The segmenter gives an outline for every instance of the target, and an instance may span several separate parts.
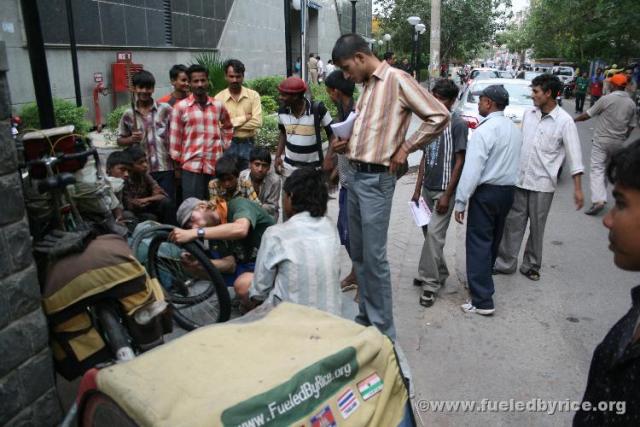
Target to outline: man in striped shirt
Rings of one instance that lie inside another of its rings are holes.
[[[304,95],[307,89],[306,83],[297,76],[286,78],[278,87],[280,94],[280,101],[283,105],[278,112],[278,118],[280,133],[280,137],[275,157],[275,168],[276,172],[286,177],[290,176],[293,171],[301,167],[320,167],[322,162],[321,155],[322,148],[318,143],[320,130],[324,128],[328,138],[332,138],[332,131],[329,125],[333,120],[323,103],[311,103]],[[319,121],[317,130],[315,120]],[[284,164],[282,157],[284,152]]]
[[[360,35],[348,34],[339,38],[333,49],[332,56],[334,63],[342,69],[346,77],[357,83],[363,83],[363,90],[356,107],[357,115],[350,140],[337,140],[332,144],[333,152],[346,154],[350,164],[347,175],[347,182],[349,190],[348,208],[351,254],[354,264],[360,292],[359,313],[355,320],[364,325],[373,325],[395,341],[395,328],[393,322],[391,281],[386,252],[387,235],[397,170],[404,166],[409,153],[423,147],[437,137],[445,128],[449,120],[449,111],[414,79],[402,70],[393,68],[373,55],[367,42]],[[413,114],[416,114],[423,122],[414,134],[404,139]]]
[[[182,166],[182,194],[184,199],[194,197],[204,200],[209,198],[208,184],[215,174],[215,167],[217,160],[230,145],[233,135],[233,126],[228,112],[221,102],[212,98],[207,95],[208,83],[208,72],[206,68],[200,65],[194,64],[186,71],[189,77],[192,94],[183,100],[175,104],[171,117],[170,132],[170,153],[172,158]]]
[[[449,125],[436,141],[426,147],[420,166],[414,194],[411,200],[417,203],[421,195],[421,187],[423,197],[432,214],[429,224],[423,227],[424,240],[418,268],[418,277],[414,279],[414,285],[421,286],[423,291],[419,303],[426,307],[432,306],[438,293],[449,275],[443,252],[447,231],[453,210],[455,192],[463,167],[467,142],[468,128],[464,121],[454,112]],[[450,111],[456,101],[459,90],[456,84],[450,79],[438,79],[431,91]]]

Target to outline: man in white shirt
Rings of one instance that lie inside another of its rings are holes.
[[[581,186],[581,177],[584,171],[580,142],[576,126],[571,116],[556,104],[556,96],[562,89],[562,84],[556,75],[543,74],[532,80],[532,96],[535,107],[527,110],[524,114],[522,127],[523,137],[520,159],[520,165],[513,204],[506,220],[505,227],[494,268],[494,273],[513,274],[517,267],[517,258],[526,228],[529,222],[530,230],[521,266],[519,271],[528,278],[535,281],[540,280],[540,274],[544,229],[556,187],[558,172],[566,157],[568,161],[574,183],[574,197],[575,205],[578,210],[582,208],[584,199]]]

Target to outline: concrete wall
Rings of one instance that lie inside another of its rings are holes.
[[[20,179],[17,172],[17,160],[15,146],[10,130],[10,99],[6,73],[7,63],[4,44],[0,42],[0,198],[4,206],[0,210],[0,313],[0,411],[0,426],[39,426],[54,425],[62,418],[61,409],[55,393],[53,365],[48,343],[48,333],[46,321],[40,305],[40,294],[36,270],[31,253],[31,240],[26,219]]]
[[[286,71],[285,60],[284,15],[282,0],[234,0],[217,47],[223,58],[237,58],[244,62],[247,68],[246,77],[251,78],[270,75],[284,75]],[[93,73],[102,72],[107,87],[111,85],[111,65],[116,59],[116,51],[132,50],[134,63],[141,63],[156,76],[156,97],[160,96],[170,91],[168,72],[172,64],[179,63],[189,64],[200,51],[177,48],[162,48],[140,49],[109,47],[80,47],[78,51],[79,71],[83,105],[89,109],[88,119],[94,120],[92,91],[94,87]],[[9,65],[8,81],[13,94],[13,108],[16,112],[25,103],[35,101],[32,79],[21,14],[18,0],[0,0],[0,41],[6,41]],[[317,20],[313,25],[313,38],[307,41],[308,52],[319,53],[325,63],[329,58],[334,43],[341,33],[338,8],[344,0],[315,0],[323,7],[317,11]],[[70,52],[68,48],[47,46],[47,57],[53,96],[75,101]],[[108,113],[112,110],[112,99],[110,95],[99,97],[104,122]],[[299,55],[295,28],[292,32],[294,59]],[[359,0],[358,9],[370,7],[370,0]],[[126,95],[119,95],[116,104],[121,105],[128,102]],[[358,18],[367,16],[367,12],[359,13]]]
[[[286,74],[283,0],[235,0],[228,16],[218,48],[223,58],[237,58],[245,64],[247,79],[261,76]]]

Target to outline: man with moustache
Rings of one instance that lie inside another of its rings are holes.
[[[557,76],[542,74],[533,79],[531,84],[534,107],[525,111],[522,123],[523,142],[521,150],[520,163],[513,204],[506,219],[504,231],[494,268],[495,273],[513,274],[517,267],[517,258],[528,222],[530,230],[520,270],[521,273],[531,280],[536,281],[540,279],[540,273],[544,231],[557,183],[558,171],[567,157],[574,183],[574,200],[577,211],[582,208],[584,199],[581,187],[581,178],[584,171],[581,148],[577,128],[570,115],[557,105],[556,97],[563,87]]]
[[[262,126],[262,110],[260,96],[257,92],[243,86],[245,67],[243,63],[236,59],[228,59],[223,65],[225,72],[225,77],[228,87],[217,94],[214,98],[223,103],[230,115],[234,134],[231,144],[226,153],[236,156],[239,160],[239,170],[248,168],[250,152],[254,146],[257,130]]]
[[[207,92],[209,85],[207,68],[194,63],[187,71],[192,92],[190,96],[175,104],[171,117],[170,132],[170,155],[180,166],[182,170],[182,195],[184,199],[193,197],[205,200],[209,197],[208,184],[215,174],[215,167],[217,160],[230,145],[233,135],[233,125],[229,114],[223,103],[208,96]]]

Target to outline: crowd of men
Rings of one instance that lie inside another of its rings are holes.
[[[543,231],[557,185],[558,172],[566,158],[573,181],[575,208],[583,208],[581,147],[575,122],[598,116],[591,160],[591,206],[587,213],[593,216],[603,210],[607,199],[605,169],[612,159],[607,178],[616,185],[616,206],[606,215],[605,226],[616,230],[616,245],[638,245],[622,234],[635,226],[628,219],[617,221],[621,198],[633,199],[633,218],[638,221],[640,186],[631,171],[638,166],[638,142],[628,149],[628,157],[618,154],[635,123],[635,106],[624,93],[629,80],[621,73],[606,80],[612,92],[596,101],[589,110],[574,119],[555,102],[563,84],[554,75],[539,75],[531,83],[534,106],[525,113],[521,130],[504,113],[510,94],[500,85],[485,87],[479,98],[479,112],[484,118],[469,140],[466,123],[451,111],[460,90],[452,80],[441,78],[429,92],[395,62],[393,54],[378,60],[362,37],[348,33],[336,41],[329,64],[340,68],[327,74],[318,55],[310,55],[308,66],[311,82],[324,81],[329,96],[337,107],[339,117],[332,117],[324,104],[309,99],[307,82],[295,75],[280,82],[279,138],[274,159],[266,148],[255,146],[255,136],[263,121],[259,94],[242,85],[246,67],[236,59],[223,64],[228,87],[214,97],[207,96],[209,77],[205,67],[176,65],[169,72],[174,91],[154,102],[155,77],[145,70],[134,75],[135,111],[128,110],[121,119],[118,143],[127,148],[110,155],[106,167],[111,179],[124,181],[118,218],[152,219],[176,225],[169,238],[180,244],[198,239],[209,243],[211,262],[220,269],[246,311],[265,301],[290,300],[341,315],[339,291],[358,288],[358,324],[374,326],[393,340],[397,337],[393,319],[391,278],[386,249],[393,194],[397,180],[406,172],[408,153],[424,150],[412,201],[424,200],[432,213],[430,223],[422,228],[425,238],[414,284],[423,289],[418,302],[425,307],[433,305],[449,274],[443,253],[450,218],[467,223],[466,244],[467,278],[471,299],[460,307],[464,312],[488,316],[495,313],[493,275],[514,273],[527,224],[531,228],[519,272],[530,280],[541,280]],[[328,181],[340,182],[338,227],[327,219]],[[357,113],[350,138],[336,138],[329,124],[345,120],[352,111]],[[340,282],[339,273],[340,244],[344,245],[353,265],[350,273]],[[637,247],[630,263],[615,263],[626,269],[639,270]],[[416,132],[405,138],[413,114],[422,121]],[[586,398],[605,393],[603,386],[590,383]],[[358,101],[354,100],[355,84],[362,84]],[[184,259],[185,267],[198,268],[194,260]],[[329,141],[327,150],[322,142],[324,133]],[[637,345],[638,326],[631,344]]]

